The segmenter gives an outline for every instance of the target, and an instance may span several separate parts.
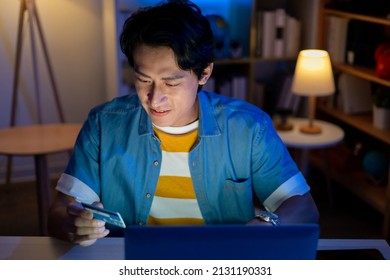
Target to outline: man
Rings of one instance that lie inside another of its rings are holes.
[[[107,225],[95,219],[76,200],[92,203],[121,213],[127,225],[210,224],[235,223],[248,224],[269,224],[255,217],[261,207],[278,215],[281,224],[317,222],[318,214],[316,206],[309,192],[309,187],[273,128],[270,118],[260,109],[245,102],[202,91],[201,87],[206,83],[213,71],[213,36],[208,22],[196,5],[187,1],[168,1],[155,6],[139,10],[126,21],[120,39],[121,47],[135,73],[135,84],[137,95],[121,97],[92,109],[77,139],[72,157],[57,186],[58,196],[49,214],[49,229],[51,234],[59,238],[82,244],[92,244],[96,239],[107,236],[109,232]]]

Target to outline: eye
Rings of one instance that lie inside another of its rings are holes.
[[[137,77],[137,80],[142,83],[149,83],[151,82],[147,80],[140,77]]]
[[[175,84],[171,83],[166,83],[166,86],[171,87],[175,87],[179,85],[181,83],[173,83]]]

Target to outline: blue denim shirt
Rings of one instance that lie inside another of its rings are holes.
[[[268,115],[258,108],[244,101],[232,99],[212,93],[202,91],[198,93],[199,111],[198,140],[189,154],[189,166],[198,203],[205,222],[209,224],[230,223],[246,223],[254,217],[254,199],[260,201],[268,210],[273,211],[286,199],[294,195],[300,195],[309,191],[309,187],[290,156],[285,146],[276,133]],[[159,175],[162,157],[159,140],[154,134],[151,121],[136,95],[117,98],[90,111],[76,142],[73,154],[64,173],[58,182],[57,189],[62,192],[84,201],[91,202],[100,200],[105,208],[117,211],[121,213],[127,225],[137,224],[141,225],[146,223],[154,196]]]

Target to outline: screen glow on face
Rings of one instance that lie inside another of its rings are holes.
[[[199,81],[196,75],[190,71],[186,71],[179,68],[173,50],[167,47],[152,47],[145,45],[138,46],[133,55],[135,64],[135,86],[143,107],[151,118],[152,122],[159,126],[182,126],[194,122],[198,117],[197,92]]]

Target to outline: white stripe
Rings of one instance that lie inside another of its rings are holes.
[[[264,201],[264,205],[267,210],[272,212],[276,210],[285,200],[295,195],[302,195],[306,193],[310,190],[309,186],[308,186],[304,177],[301,172],[300,172],[295,175],[289,179],[280,186]]]
[[[92,203],[96,201],[100,201],[100,200],[97,194],[87,185],[75,177],[72,176],[65,173],[63,173],[60,178],[55,189],[74,198],[87,203]]]
[[[160,174],[160,176],[172,176],[191,177],[191,176],[188,164],[188,153],[184,152],[170,152],[162,151],[162,164]]]
[[[199,208],[198,203],[196,199],[187,199],[167,198],[155,196],[153,202],[150,212],[150,216],[157,218],[194,218],[203,219],[202,215]]]
[[[179,127],[162,127],[158,126],[153,123],[153,126],[162,131],[169,134],[176,134],[176,135],[189,133],[190,132],[198,128],[199,122],[198,120],[194,122],[185,126]]]

